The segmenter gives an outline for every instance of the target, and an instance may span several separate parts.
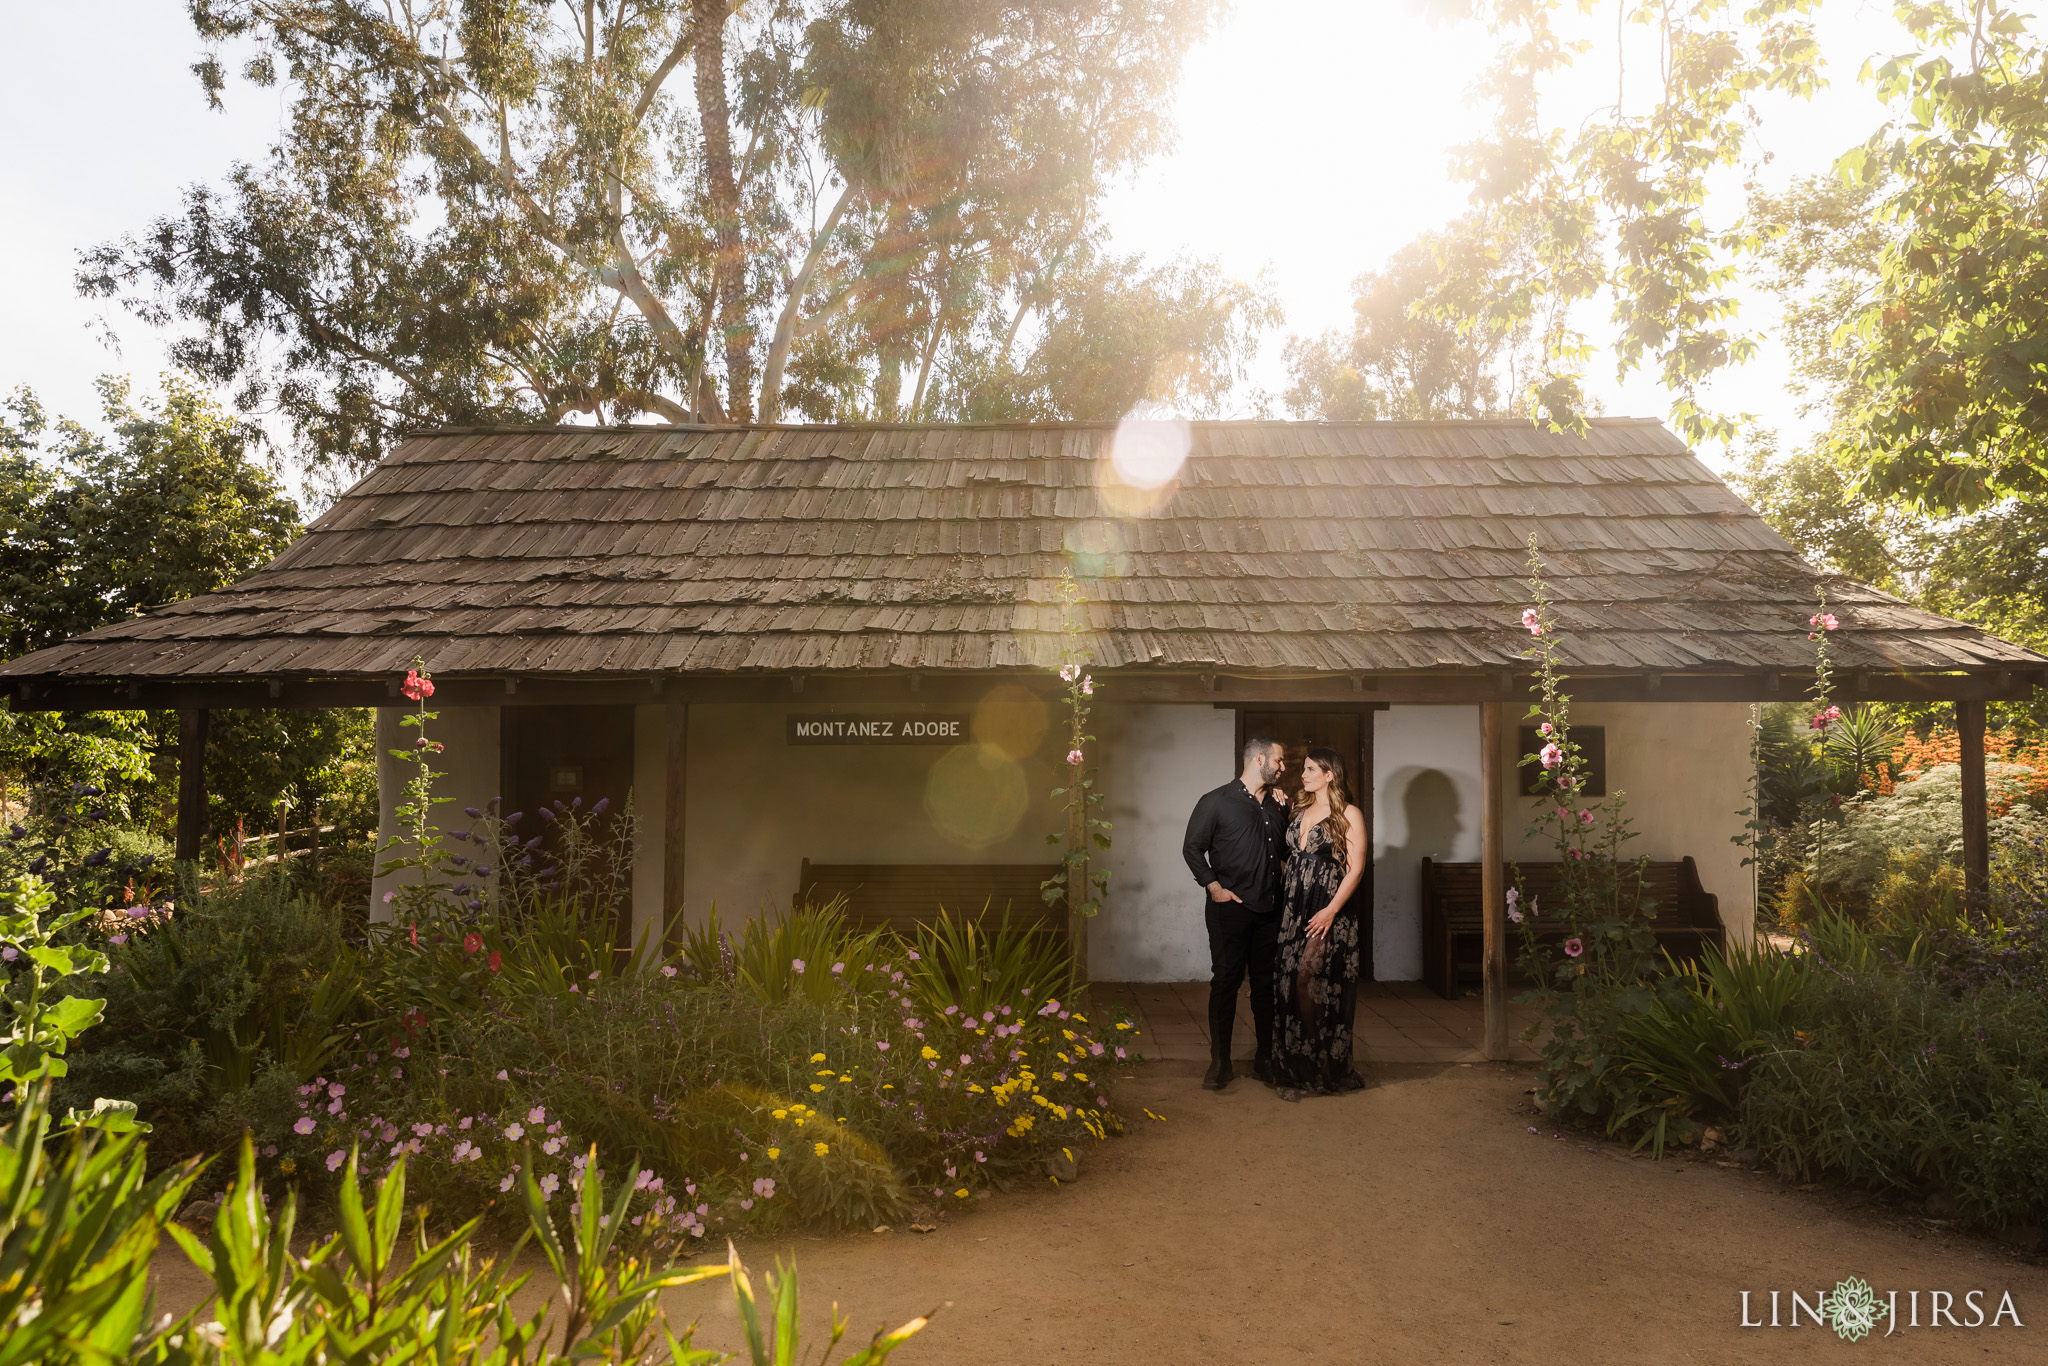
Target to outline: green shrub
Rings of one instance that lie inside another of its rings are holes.
[[[1739,1134],[1786,1174],[1809,1180],[1827,1173],[1868,1188],[1923,1195],[1940,1189],[1955,1198],[1960,1218],[1993,1227],[2048,1220],[2048,1059],[2039,1042],[2048,1035],[2048,1001],[2037,993],[1995,985],[1955,996],[1927,978],[1867,960],[1815,975],[1800,996],[1801,1034],[1756,1058]]]
[[[158,1146],[189,1153],[229,1143],[247,1126],[265,1143],[278,1141],[295,1116],[290,1106],[292,1088],[309,1079],[367,1019],[359,987],[365,971],[361,955],[342,940],[341,917],[272,876],[223,885],[202,894],[188,885],[176,910],[119,918],[121,926],[103,940],[113,969],[104,980],[107,1025],[59,1087],[60,1102],[104,1094],[130,1100],[159,1131]]]
[[[1730,957],[1711,949],[1702,962],[1673,966],[1671,981],[1680,990],[1661,994],[1647,1011],[1618,1018],[1615,1067],[1640,1085],[1635,1109],[1611,1114],[1608,1131],[1640,1129],[1639,1147],[1649,1143],[1657,1155],[1694,1118],[1724,1118],[1738,1113],[1749,1064],[1756,1055],[1792,1037],[1794,1013],[1807,970],[1803,961],[1760,944],[1749,954]]]

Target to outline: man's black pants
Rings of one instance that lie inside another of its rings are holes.
[[[1209,1028],[1213,1061],[1229,1062],[1239,989],[1249,974],[1257,1060],[1270,1061],[1274,1034],[1275,970],[1280,914],[1254,912],[1237,902],[1210,902],[1205,898],[1205,915],[1211,953],[1212,973],[1209,1006]]]

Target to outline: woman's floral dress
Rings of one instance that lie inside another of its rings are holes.
[[[1321,822],[1307,826],[1298,812],[1288,827],[1276,980],[1276,1013],[1273,1064],[1276,1085],[1319,1094],[1358,1090],[1368,1085],[1353,1062],[1353,1028],[1361,958],[1360,946],[1361,920],[1355,898],[1338,911],[1326,937],[1311,940],[1306,933],[1308,921],[1328,905],[1345,876],[1335,848]]]

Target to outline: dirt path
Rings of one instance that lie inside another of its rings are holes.
[[[1079,1183],[1001,1195],[923,1235],[904,1233],[742,1244],[742,1256],[757,1269],[793,1253],[802,1269],[807,1339],[815,1345],[833,1300],[852,1316],[857,1337],[949,1300],[952,1305],[897,1359],[910,1366],[1206,1360],[1230,1362],[1665,1361],[1805,1360],[1847,1352],[1909,1353],[1916,1362],[2040,1359],[2048,1341],[2048,1267],[1999,1247],[1825,1195],[1798,1192],[1758,1173],[1693,1162],[1631,1160],[1613,1147],[1529,1133],[1528,1070],[1499,1064],[1389,1072],[1375,1091],[1290,1106],[1246,1078],[1220,1096],[1199,1091],[1195,1065],[1164,1061],[1142,1069],[1116,1096],[1134,1133],[1085,1154]],[[1826,1328],[1739,1328],[1741,1289],[1767,1319],[1770,1289],[1817,1291],[1857,1274],[1879,1289],[1952,1291],[1985,1290],[1987,1316],[2009,1290],[2025,1328],[1905,1328],[1888,1340],[1846,1344]],[[739,1346],[728,1292],[681,1291],[671,1311],[703,1317],[700,1346]],[[165,1265],[167,1300],[190,1269]]]

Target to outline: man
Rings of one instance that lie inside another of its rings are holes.
[[[1284,799],[1274,787],[1285,766],[1283,745],[1269,736],[1248,738],[1242,752],[1240,777],[1202,796],[1190,817],[1182,849],[1187,866],[1206,894],[1205,914],[1212,964],[1209,1016],[1212,1060],[1202,1085],[1219,1091],[1233,1079],[1231,1044],[1238,990],[1249,973],[1256,1044],[1253,1076],[1270,1083],[1281,869],[1286,825]]]

